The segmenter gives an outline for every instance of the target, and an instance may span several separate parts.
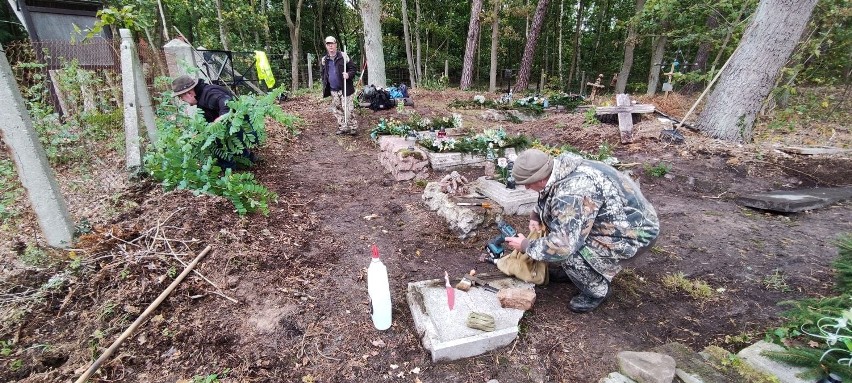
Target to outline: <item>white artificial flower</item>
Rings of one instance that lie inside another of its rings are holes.
[[[502,157],[499,157],[497,161],[497,165],[501,168],[506,168],[508,165],[508,161],[506,158]]]

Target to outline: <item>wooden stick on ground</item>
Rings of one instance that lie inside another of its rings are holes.
[[[133,333],[136,329],[170,294],[176,287],[193,269],[197,264],[212,248],[209,244],[185,269],[148,307],[113,343],[74,383],[83,383],[106,361],[107,361],[123,342],[127,338]]]

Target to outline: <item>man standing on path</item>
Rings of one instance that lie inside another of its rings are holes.
[[[598,161],[591,161],[572,154],[563,154],[554,159],[538,149],[528,149],[518,156],[512,171],[515,182],[539,193],[538,204],[530,217],[529,230],[536,233],[545,226],[547,234],[540,238],[531,240],[521,235],[505,238],[509,248],[525,252],[532,259],[550,262],[550,282],[570,281],[581,291],[569,301],[568,309],[577,313],[589,312],[599,306],[611,293],[610,281],[622,268],[617,264],[652,246],[659,232],[659,221],[653,206],[644,198],[637,184],[627,176],[610,166]]]
[[[214,84],[208,84],[201,80],[185,75],[181,75],[173,80],[172,87],[175,96],[190,105],[196,106],[203,111],[205,120],[210,124],[219,121],[230,112],[227,102],[234,98],[233,94],[225,88]],[[242,155],[233,156],[227,154],[223,144],[217,138],[217,144],[212,153],[217,157],[217,165],[223,168],[236,168],[238,164],[251,165],[260,160],[250,149],[243,149]],[[239,131],[236,137],[246,145],[243,132]],[[251,130],[248,135],[253,137],[253,142],[257,141],[257,134]]]
[[[321,76],[323,87],[323,98],[332,96],[331,109],[337,120],[337,134],[348,134],[353,135],[357,134],[357,123],[352,113],[353,107],[351,95],[355,93],[352,80],[356,72],[356,67],[345,53],[337,50],[337,40],[331,36],[325,38],[325,44],[328,54],[321,59]]]

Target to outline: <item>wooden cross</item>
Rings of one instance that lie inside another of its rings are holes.
[[[665,97],[666,99],[670,91],[672,91],[672,76],[674,75],[675,65],[676,64],[672,63],[670,71],[666,73],[662,73],[667,77],[667,82],[663,84],[663,89],[662,89],[665,93]]]
[[[600,107],[596,108],[596,114],[600,115],[613,114],[618,114],[619,127],[621,138],[621,143],[632,143],[632,129],[633,125],[632,118],[632,113],[653,113],[655,109],[654,105],[646,104],[641,104],[633,105],[628,94],[618,94],[616,97],[616,107]]]
[[[592,87],[591,94],[589,99],[590,101],[594,101],[597,92],[600,87],[600,89],[605,88],[605,86],[601,84],[602,78],[603,78],[603,74],[599,74],[599,75],[595,83],[587,82],[587,86],[591,86]]]

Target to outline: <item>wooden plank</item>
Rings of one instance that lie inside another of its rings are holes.
[[[628,107],[626,111],[618,113],[619,127],[621,138],[621,143],[632,143],[632,129],[633,125],[630,107],[631,103],[629,95],[625,94],[616,94],[616,102],[617,106]]]
[[[847,153],[852,152],[852,149],[836,148],[824,148],[802,147],[785,147],[780,149],[781,151],[789,153],[804,155],[813,155],[836,154]]]
[[[614,114],[626,112],[633,113],[652,113],[656,110],[654,105],[646,104],[642,104],[632,105],[628,104],[627,106],[601,107],[596,108],[596,115]]]

